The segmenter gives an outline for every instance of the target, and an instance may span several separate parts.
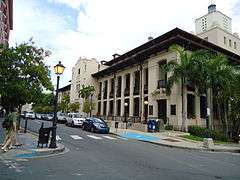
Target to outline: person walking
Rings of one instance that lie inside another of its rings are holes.
[[[14,111],[9,114],[6,118],[3,123],[5,123],[6,124],[2,126],[5,128],[6,128],[6,136],[2,147],[1,150],[5,152],[7,151],[7,148],[11,149],[16,143],[16,138],[17,126],[17,122],[18,114],[16,109],[14,109]]]

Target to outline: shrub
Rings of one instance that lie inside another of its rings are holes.
[[[188,132],[192,135],[201,137],[206,138],[211,138],[215,140],[227,141],[227,137],[222,133],[214,130],[212,130],[205,128],[197,126],[189,126],[188,128]]]
[[[168,123],[165,127],[165,130],[173,130],[173,125],[169,124]]]

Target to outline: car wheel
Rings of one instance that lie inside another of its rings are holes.
[[[94,127],[91,127],[91,132],[94,133],[95,132]]]

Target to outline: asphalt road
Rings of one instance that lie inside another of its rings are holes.
[[[25,159],[4,161],[0,161],[0,180],[42,180],[44,179],[53,180],[90,179],[88,180],[102,179],[106,180],[111,179],[119,179],[123,180],[128,179],[150,179],[148,180],[161,179],[165,180],[172,179],[179,179],[183,180],[188,179],[198,180],[219,179],[240,179],[240,155],[227,153],[214,153],[193,151],[164,147],[147,143],[132,140],[121,139],[112,135],[107,135],[108,139],[101,134],[93,134],[89,132],[85,132],[78,128],[67,127],[64,125],[58,125],[57,133],[61,139],[60,142],[71,150],[64,154],[44,158],[32,159]],[[36,132],[41,125],[41,121],[30,121],[28,126]],[[50,126],[49,121],[44,124]]]

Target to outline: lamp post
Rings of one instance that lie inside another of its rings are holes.
[[[145,118],[145,122],[147,122],[148,108],[148,101],[144,101],[145,109],[145,114],[144,112]]]
[[[56,140],[56,136],[57,122],[57,106],[58,96],[59,82],[60,76],[64,71],[65,67],[62,65],[60,61],[59,62],[56,66],[54,66],[55,75],[56,73],[57,77],[57,81],[56,94],[54,100],[54,115],[52,127],[52,133],[51,140],[49,148],[57,148]]]
[[[90,117],[92,117],[92,100],[93,94],[91,94],[90,97]]]
[[[124,107],[124,122],[128,122],[127,121],[126,108],[127,108],[128,104],[126,101],[124,104],[125,109]]]

